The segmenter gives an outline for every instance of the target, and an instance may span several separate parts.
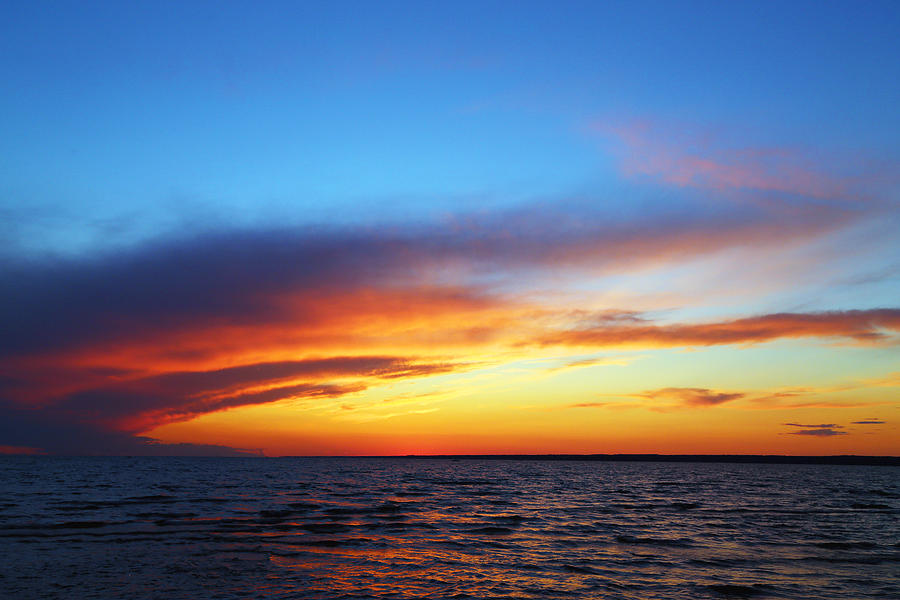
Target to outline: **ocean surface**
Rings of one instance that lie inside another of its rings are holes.
[[[0,597],[13,599],[337,598],[601,598],[608,599],[787,598],[820,599],[900,598],[900,468],[867,466],[409,459],[75,458],[9,457],[0,459]]]

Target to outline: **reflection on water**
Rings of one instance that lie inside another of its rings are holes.
[[[49,458],[11,457],[0,459],[0,598],[149,598],[172,597],[263,598],[898,598],[900,593],[900,469],[895,467],[370,459]]]

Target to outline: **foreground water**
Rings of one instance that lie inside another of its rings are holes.
[[[862,466],[369,459],[27,458],[0,458],[0,598],[477,598],[900,598],[900,468]]]

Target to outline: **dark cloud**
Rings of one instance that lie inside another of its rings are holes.
[[[118,386],[118,389],[138,389],[169,396],[190,396],[242,386],[269,384],[289,379],[307,377],[319,380],[323,378],[347,376],[394,378],[452,371],[457,365],[442,363],[420,363],[410,359],[385,356],[350,356],[308,360],[256,363],[205,371],[174,372],[143,378]]]
[[[790,423],[783,423],[784,426],[798,428],[801,430],[788,432],[788,435],[794,435],[811,436],[826,437],[840,435],[847,435],[846,431],[837,431],[844,428],[842,425],[832,423],[812,424]]]
[[[137,455],[160,456],[250,456],[259,454],[255,451],[231,448],[226,446],[182,443],[178,444],[163,444],[151,438],[110,430],[88,423],[72,422],[63,415],[42,410],[24,409],[0,400],[0,439],[4,445],[32,448],[51,454],[84,455]]]
[[[37,264],[8,265],[0,273],[0,307],[5,335],[0,351],[7,355],[81,345],[97,339],[127,338],[151,331],[189,327],[199,323],[257,324],[261,321],[276,321],[285,316],[270,300],[272,296],[299,288],[324,288],[348,278],[360,278],[364,271],[377,278],[377,264],[391,261],[392,245],[340,235],[322,236],[261,231],[239,232],[163,242],[119,254],[84,260],[62,260]]]
[[[362,391],[368,387],[370,380],[416,377],[449,372],[466,366],[444,363],[428,363],[397,357],[370,356],[366,357],[344,357],[249,364],[206,371],[188,371],[128,379],[100,387],[83,389],[54,398],[30,408],[20,404],[7,403],[0,406],[4,427],[0,429],[0,445],[37,447],[51,453],[80,454],[135,454],[192,453],[235,454],[228,448],[187,445],[177,448],[135,435],[161,425],[231,408],[268,403],[289,399],[313,400],[323,398],[335,398]]]
[[[820,428],[816,429],[807,429],[789,432],[788,435],[817,436],[822,437],[826,437],[840,435],[845,435],[848,433],[844,431],[838,431],[834,429],[824,428]]]
[[[319,398],[336,397],[363,390],[367,387],[361,384],[339,385],[306,383],[256,392],[240,393],[223,397],[187,397],[175,395],[159,395],[133,391],[89,390],[69,395],[62,402],[42,409],[46,411],[64,414],[76,421],[93,424],[100,424],[116,430],[125,430],[137,433],[168,423],[190,419],[200,415],[243,406],[268,403],[291,398]]]
[[[876,425],[885,424],[886,421],[871,419],[873,420],[867,420],[855,421],[850,424],[858,425]]]
[[[585,206],[565,207],[536,206],[503,214],[463,217],[443,224],[395,229],[297,229],[277,228],[217,232],[163,239],[128,250],[82,258],[31,260],[10,258],[0,265],[0,356],[42,353],[108,340],[132,339],[147,334],[226,324],[230,326],[289,323],[296,328],[315,320],[316,315],[290,309],[278,301],[288,295],[346,295],[365,287],[419,287],[424,279],[451,266],[455,272],[513,277],[513,271],[570,267],[620,271],[636,264],[675,261],[731,247],[781,240],[794,240],[819,233],[847,220],[847,214],[821,209],[821,213],[773,219],[767,214],[734,215],[732,211],[702,218],[685,215],[613,223]],[[625,312],[608,314],[602,324],[633,325],[637,315]],[[478,294],[478,285],[468,289]]]
[[[96,424],[101,423],[113,428],[137,432],[144,431],[165,423],[192,418],[199,415],[242,406],[267,403],[290,398],[310,398],[337,397],[361,391],[368,386],[362,382],[333,384],[328,379],[345,377],[382,379],[387,378],[416,377],[449,372],[461,366],[444,363],[418,363],[400,357],[347,357],[251,364],[208,371],[178,372],[136,379],[103,387],[79,391],[54,400],[42,408],[76,421]],[[285,384],[298,379],[306,379],[300,383]]]

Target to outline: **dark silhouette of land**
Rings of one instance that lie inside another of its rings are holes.
[[[381,458],[484,460],[532,460],[555,461],[594,461],[617,462],[687,462],[710,463],[751,463],[774,464],[807,464],[900,466],[900,457],[892,456],[866,456],[850,455],[816,456],[764,455],[706,455],[630,454],[543,454],[539,455],[519,454],[507,455],[410,455]]]
[[[174,453],[165,455],[117,454],[103,455],[57,454],[0,454],[0,458],[47,459],[64,457],[125,458],[197,458],[230,460],[251,458],[266,460],[331,458],[397,460],[487,460],[630,462],[697,463],[796,464],[888,466],[900,466],[900,456],[833,455],[829,456],[755,455],[738,454],[734,455],[680,454],[676,455],[664,454],[492,454],[436,455],[291,455],[268,457],[259,452],[248,452],[241,455],[185,454]]]

